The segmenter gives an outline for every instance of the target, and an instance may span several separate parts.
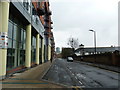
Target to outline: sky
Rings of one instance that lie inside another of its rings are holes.
[[[55,40],[55,46],[58,47],[68,47],[67,43],[69,37],[78,38],[79,42],[79,44],[83,44],[86,47],[93,47],[94,45],[94,36],[93,32],[90,32],[89,29],[92,29],[96,31],[96,36],[97,40],[96,41],[97,47],[103,47],[108,46],[106,47],[113,45],[113,46],[117,46],[118,44],[118,1],[120,0],[49,0],[50,2],[50,6],[52,13],[53,29],[54,36]]]

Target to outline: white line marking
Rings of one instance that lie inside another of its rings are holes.
[[[80,84],[83,84],[81,83],[83,82],[79,81]]]
[[[76,75],[75,78],[77,79]]]

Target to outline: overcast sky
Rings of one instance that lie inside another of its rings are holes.
[[[110,45],[117,46],[118,44],[118,1],[120,0],[50,0],[50,6],[52,11],[53,29],[55,40],[56,47],[68,47],[67,42],[68,38],[71,36],[75,38],[78,38],[79,42],[79,44],[84,44],[86,48],[87,47],[93,47],[94,45],[93,37],[93,33],[88,30],[91,29],[92,29],[96,31],[97,35],[97,46],[112,46]]]

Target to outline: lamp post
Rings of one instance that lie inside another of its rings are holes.
[[[94,33],[94,41],[95,51],[94,55],[95,53],[95,60],[96,58],[96,31],[92,30],[88,30]]]
[[[73,37],[71,41],[72,45],[72,55],[74,54],[74,50],[73,41],[74,43],[73,39]]]

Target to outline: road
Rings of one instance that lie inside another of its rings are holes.
[[[85,88],[102,88],[100,87],[105,88],[117,88],[118,86],[118,73],[106,70],[91,66],[83,64],[79,62],[73,61],[75,62],[67,62],[67,60],[63,59],[59,59],[55,60],[53,65],[51,67],[47,73],[43,78],[43,79],[48,80],[53,82],[58,83],[69,86],[77,86]]]

